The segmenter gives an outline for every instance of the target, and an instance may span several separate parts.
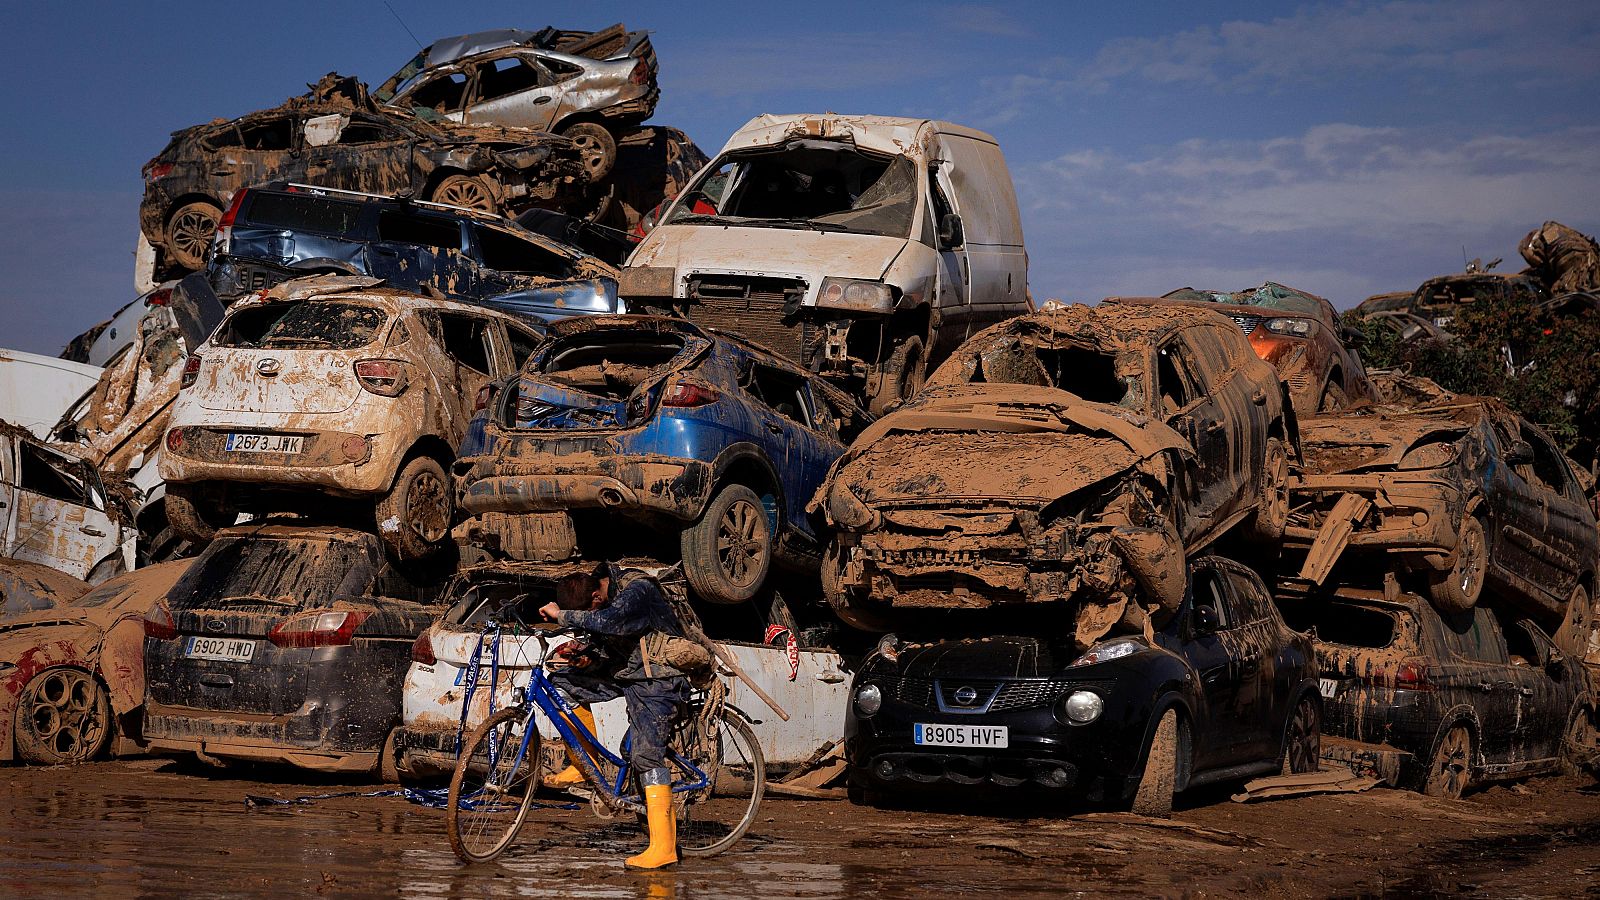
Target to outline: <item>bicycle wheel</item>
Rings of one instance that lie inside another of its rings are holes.
[[[693,759],[713,781],[708,788],[686,794],[680,808],[677,834],[680,852],[686,856],[707,857],[723,852],[739,840],[755,821],[764,794],[766,779],[763,754],[750,727],[742,718],[725,713],[719,719],[717,740],[712,750],[713,760]]]
[[[535,728],[529,736],[527,750],[518,757],[524,729],[529,726],[527,709],[512,707],[501,710],[478,727],[467,740],[450,782],[447,811],[447,833],[452,850],[465,862],[483,862],[495,858],[512,843],[527,814],[538,786],[540,736]]]

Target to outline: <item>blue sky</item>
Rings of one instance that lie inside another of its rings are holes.
[[[1593,2],[1556,2],[1126,3],[1041,2],[992,5],[920,3],[441,3],[436,0],[389,0],[422,41],[490,27],[601,27],[618,20],[654,31],[664,92],[654,121],[683,128],[711,155],[735,128],[759,112],[831,111],[938,117],[989,130],[1004,147],[1021,198],[1034,297],[1089,301],[1111,294],[1161,293],[1182,285],[1233,290],[1271,279],[1320,293],[1344,308],[1377,291],[1412,288],[1428,276],[1461,269],[1462,256],[1507,257],[1503,268],[1520,268],[1514,245],[1528,230],[1553,217],[1590,234],[1600,231],[1600,22]],[[381,1],[356,3],[22,3],[7,8],[7,125],[0,136],[0,346],[50,353],[131,298],[140,168],[175,129],[276,104],[331,69],[379,82],[415,53],[415,45]]]

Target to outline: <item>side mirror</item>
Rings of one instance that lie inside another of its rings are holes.
[[[1530,444],[1522,440],[1514,440],[1511,445],[1506,455],[1506,462],[1512,465],[1523,465],[1532,463],[1534,458],[1533,450]]]
[[[952,248],[961,246],[964,242],[964,232],[961,218],[958,214],[951,212],[941,216],[938,229],[938,240],[941,248]]]
[[[1193,613],[1193,630],[1198,635],[1208,635],[1216,632],[1220,624],[1218,616],[1213,606],[1195,606]]]

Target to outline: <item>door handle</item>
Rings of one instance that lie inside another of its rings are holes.
[[[837,684],[845,681],[845,676],[841,673],[832,671],[819,673],[815,676],[818,681],[828,684]]]
[[[91,526],[83,525],[85,526],[80,526],[80,531],[85,534],[97,537],[104,537],[106,532]]]
[[[540,105],[550,103],[552,98],[548,96],[540,96],[533,99],[532,102],[535,105]]]
[[[1494,684],[1487,682],[1478,682],[1478,688],[1484,692],[1491,692],[1494,688]]]
[[[209,172],[210,176],[219,177],[231,176],[235,174],[235,170],[231,169],[220,169]]]

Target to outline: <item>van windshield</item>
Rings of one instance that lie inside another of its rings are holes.
[[[905,238],[910,234],[916,200],[916,165],[906,156],[891,157],[861,152],[851,146],[830,141],[792,141],[784,146],[726,153],[690,190],[674,211],[667,224],[700,224],[836,230]]]

